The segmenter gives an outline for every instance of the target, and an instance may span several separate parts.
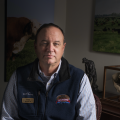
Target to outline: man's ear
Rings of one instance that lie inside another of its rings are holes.
[[[63,54],[64,54],[66,43],[64,43],[63,48]]]
[[[66,43],[66,41],[63,46],[65,50]]]

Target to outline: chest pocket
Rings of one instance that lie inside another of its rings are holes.
[[[19,87],[18,89],[19,93],[18,91],[18,98],[17,96],[18,100],[18,110],[20,114],[26,115],[30,116],[29,115],[31,116],[32,114],[32,116],[37,114],[38,100],[38,93],[36,89],[35,88],[27,87],[29,88]]]

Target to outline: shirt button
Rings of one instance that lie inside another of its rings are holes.
[[[47,84],[50,85],[50,83]]]

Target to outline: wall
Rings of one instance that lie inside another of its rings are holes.
[[[68,0],[55,0],[55,8],[54,19],[54,23],[60,26],[63,30],[65,33],[66,25],[66,1]]]
[[[5,4],[4,0],[0,0],[0,38],[1,36],[0,45],[0,55],[1,55],[0,59],[1,57],[0,62],[0,68],[1,66],[0,73],[0,106],[2,101],[4,91],[6,87],[7,83],[8,82],[4,82],[4,46],[5,36],[4,38],[5,34]],[[66,15],[66,0],[55,0],[55,8],[54,19],[54,23],[57,24],[65,31]],[[62,17],[62,21],[61,19]]]
[[[120,63],[120,54],[103,53],[97,52],[92,51],[93,33],[94,14],[95,6],[95,0],[75,0],[73,3],[73,0],[67,0],[67,4],[66,19],[66,43],[67,41],[65,52],[65,57],[69,62],[75,66],[84,70],[85,67],[83,63],[82,62],[82,58],[86,57],[87,59],[92,60],[94,61],[97,73],[97,83],[99,87],[100,90],[102,90],[103,82],[103,76],[104,66],[115,65],[119,65]],[[109,90],[112,88],[116,91],[113,85],[111,80],[109,83]]]

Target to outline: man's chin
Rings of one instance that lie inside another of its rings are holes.
[[[49,60],[51,59],[47,60],[47,64],[50,65],[55,64],[57,62],[54,60]]]
[[[42,59],[43,64],[46,65],[54,65],[58,62],[57,61],[55,58],[49,59],[44,57],[44,59]]]

